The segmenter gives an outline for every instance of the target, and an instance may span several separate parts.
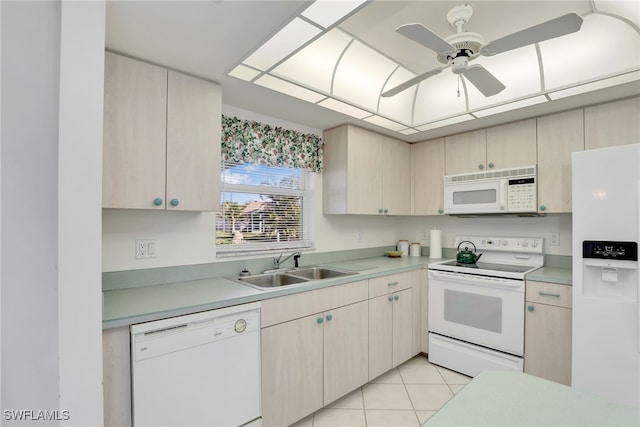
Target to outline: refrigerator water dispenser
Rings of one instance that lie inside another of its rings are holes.
[[[601,241],[583,241],[583,284],[582,288],[584,297],[599,298],[634,303],[638,301],[638,295],[637,242]]]

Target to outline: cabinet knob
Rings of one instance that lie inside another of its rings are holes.
[[[388,213],[388,209],[386,208],[383,209],[384,214],[387,214]]]
[[[175,207],[179,205],[179,200],[177,199],[171,199],[170,204]]]
[[[394,298],[395,301],[398,301],[399,300],[399,296],[397,295],[395,295]]]
[[[544,205],[540,205],[539,209],[540,211],[544,211],[546,210],[546,206]]]
[[[392,302],[393,301],[393,297],[391,296],[388,297],[389,302]]]
[[[378,211],[379,214],[382,214],[383,213],[383,209],[381,207]]]
[[[331,321],[333,318],[332,314],[328,314],[326,317],[327,321]]]
[[[160,198],[155,198],[153,202],[155,206],[161,206],[163,204],[163,200]]]
[[[530,304],[527,308],[528,311],[533,312],[534,310],[534,306],[531,305]]]
[[[443,213],[443,209],[438,209],[438,213],[441,214]]]
[[[490,162],[488,165],[489,168],[494,168],[494,163]]]
[[[323,317],[318,317],[317,319],[317,323],[320,324],[322,324],[324,320]]]
[[[481,171],[482,170],[484,169],[484,165],[483,164],[479,164],[478,167]]]

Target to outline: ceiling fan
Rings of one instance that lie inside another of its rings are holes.
[[[391,97],[442,71],[450,66],[453,73],[464,76],[471,83],[486,97],[494,95],[505,89],[505,85],[480,64],[469,65],[469,62],[479,56],[491,56],[532,44],[558,37],[578,31],[582,25],[583,19],[575,13],[569,13],[487,43],[481,35],[473,32],[468,32],[463,29],[473,14],[473,8],[468,5],[460,5],[451,9],[447,15],[447,19],[451,25],[457,29],[457,33],[444,39],[420,23],[405,24],[397,28],[396,32],[436,52],[438,61],[446,65],[439,68],[432,69],[409,80],[383,93],[381,97]]]

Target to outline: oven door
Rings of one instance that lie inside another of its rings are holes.
[[[429,310],[428,315],[429,331],[468,342],[516,355],[522,356],[524,347],[524,280],[518,280],[430,270],[429,275]]]
[[[504,179],[491,180],[476,182],[466,182],[446,183],[444,187],[444,198],[445,214],[469,214],[492,213],[503,213],[507,211],[508,180]]]

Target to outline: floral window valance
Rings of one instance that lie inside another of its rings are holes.
[[[304,169],[314,172],[322,172],[322,139],[316,135],[303,133],[248,120],[242,120],[236,117],[229,117],[222,114],[222,160],[231,162],[267,164],[265,165]]]

